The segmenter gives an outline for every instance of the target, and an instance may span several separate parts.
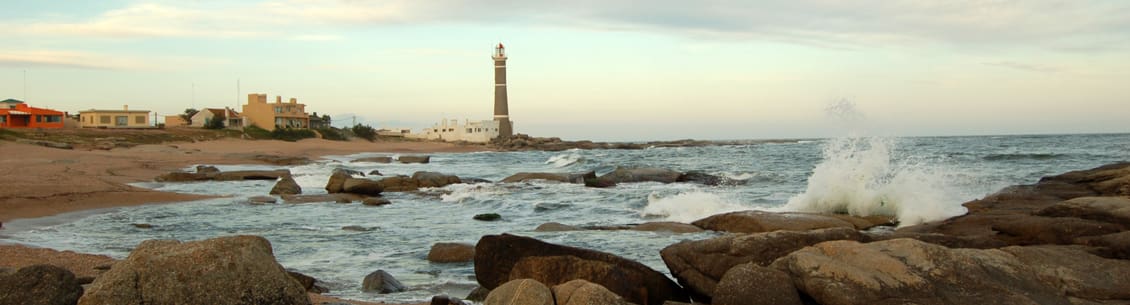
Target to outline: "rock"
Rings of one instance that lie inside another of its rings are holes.
[[[671,273],[692,295],[694,300],[709,303],[718,282],[731,268],[743,264],[752,263],[762,266],[767,266],[777,259],[802,248],[827,241],[842,240],[858,241],[863,239],[862,234],[852,228],[839,227],[809,231],[778,231],[743,235],[731,234],[705,240],[685,241],[666,247],[660,251],[661,256]]]
[[[459,299],[454,297],[450,297],[446,295],[437,295],[433,296],[430,302],[431,305],[464,305],[463,301]]]
[[[397,158],[399,162],[402,163],[408,164],[409,163],[418,163],[425,164],[430,162],[430,156],[401,156]]]
[[[952,249],[911,239],[895,239],[864,244],[853,241],[833,241],[822,243],[796,251],[774,262],[772,267],[789,273],[798,289],[817,303],[827,305],[854,304],[977,304],[986,302],[986,296],[991,296],[993,304],[1073,304],[1067,296],[1088,297],[1101,294],[1104,287],[1092,291],[1071,287],[1083,279],[1090,280],[1091,276],[1072,279],[1079,272],[1067,266],[1031,266],[1016,254],[1027,255],[1029,250],[1016,250],[1012,253],[1000,250]],[[1085,260],[1089,263],[1102,260],[1107,264],[1124,266],[1128,262],[1103,259],[1084,253],[1075,252],[1070,255],[1082,255],[1087,257],[1074,257],[1067,260]],[[1091,286],[1107,286],[1123,279],[1109,279]],[[1043,277],[1048,273],[1061,273],[1060,277],[1052,282]],[[1062,289],[1059,281],[1070,281]],[[1125,278],[1129,272],[1117,277]],[[1113,273],[1122,270],[1114,267]]]
[[[383,176],[383,174],[378,170],[373,170],[368,173],[370,175]]]
[[[394,293],[404,291],[405,287],[397,280],[394,277],[383,270],[378,270],[369,274],[364,278],[362,286],[362,291],[369,292],[376,292],[380,294]]]
[[[599,178],[604,179],[608,179],[617,183],[653,182],[666,183],[673,183],[677,182],[682,173],[672,170],[657,168],[627,168],[621,167]]]
[[[692,233],[703,232],[703,229],[693,225],[676,222],[649,222],[641,224],[632,227],[631,230],[642,231],[662,232],[679,233]]]
[[[301,188],[299,185],[292,177],[288,176],[281,179],[276,183],[269,193],[273,195],[282,194],[301,194],[302,192]]]
[[[279,196],[284,200],[285,203],[292,204],[315,203],[337,202],[338,203],[350,203],[354,201],[360,201],[365,199],[367,197],[361,195],[345,193],[335,193],[331,194],[323,194],[301,195],[283,195]]]
[[[362,202],[363,205],[370,206],[379,206],[391,204],[391,203],[392,202],[385,198],[381,197],[372,197],[368,198],[365,198]]]
[[[206,174],[211,173],[219,173],[220,171],[219,169],[214,166],[206,165],[199,165],[195,167],[196,173]]]
[[[344,184],[346,180],[353,178],[348,172],[335,170],[331,173],[325,189],[328,193],[338,193],[343,192],[344,188]]]
[[[50,265],[32,265],[14,271],[0,272],[0,304],[41,305],[75,305],[83,293],[83,289],[72,272],[61,267]]]
[[[610,178],[598,177],[599,178],[587,179],[584,180],[584,185],[587,187],[602,188],[606,188],[613,187],[617,185],[616,181]]]
[[[285,166],[296,165],[303,165],[311,163],[311,160],[305,157],[291,156],[285,156],[271,155],[262,154],[253,156],[253,159],[267,163],[275,165],[281,165]]]
[[[273,204],[277,202],[276,198],[272,196],[253,196],[248,198],[248,202],[251,204]]]
[[[307,292],[319,294],[329,292],[327,288],[317,285],[318,280],[310,276],[294,271],[287,271],[288,275],[300,283],[304,287]]]
[[[726,213],[715,215],[693,222],[693,225],[709,230],[737,233],[750,233],[767,232],[779,230],[804,231],[827,228],[840,227],[855,229],[855,225],[832,216],[819,214],[789,212],[783,213],[764,212],[752,210]]]
[[[678,182],[688,182],[697,183],[710,186],[730,186],[743,185],[748,182],[745,180],[732,179],[724,177],[712,175],[701,171],[688,171],[690,172],[683,173],[675,180]]]
[[[461,183],[468,184],[477,184],[488,183],[492,183],[492,181],[486,179],[473,177],[460,177],[460,179]]]
[[[356,159],[351,162],[362,162],[383,163],[391,163],[393,159],[389,156],[379,156],[377,157],[369,157]]]
[[[590,172],[578,173],[541,173],[523,172],[512,175],[502,180],[503,183],[510,183],[525,182],[537,180],[552,181],[565,183],[584,184],[586,179],[596,179],[595,171],[588,171]]]
[[[799,305],[803,304],[797,291],[788,274],[779,270],[752,263],[748,263],[733,267],[725,273],[713,291],[712,305]]]
[[[411,178],[418,181],[419,188],[432,187],[441,187],[462,182],[458,176],[442,174],[442,173],[422,171],[418,171],[413,174]]]
[[[538,226],[534,231],[537,232],[548,232],[569,231],[573,231],[582,230],[581,228],[574,226],[567,225],[555,222],[549,222]]]
[[[617,295],[604,287],[584,280],[578,279],[554,286],[552,290],[557,305],[588,305],[592,304],[611,305],[626,305],[630,304]]]
[[[1123,232],[1099,236],[1083,238],[1076,241],[1076,243],[1097,247],[1105,248],[1107,253],[1106,257],[1120,259],[1130,259],[1130,231],[1123,231]]]
[[[484,305],[555,305],[553,295],[551,290],[543,284],[533,280],[527,279],[520,279],[505,283],[490,291],[484,302]]]
[[[352,177],[365,177],[365,173],[355,170],[340,167],[333,169],[332,173],[341,172],[351,176]]]
[[[436,243],[431,247],[427,258],[429,262],[441,263],[472,262],[474,259],[474,253],[475,249],[473,245],[462,243]]]
[[[400,192],[415,191],[420,188],[420,184],[419,180],[413,179],[411,177],[403,176],[389,176],[378,181],[385,192]]]
[[[146,223],[136,223],[132,224],[134,227],[142,229],[150,229],[154,226],[153,225]]]
[[[1022,216],[1010,218],[1000,219],[990,227],[998,233],[998,239],[1004,240],[1011,245],[1062,244],[1072,244],[1077,238],[1115,233],[1126,229],[1121,226],[1103,222],[1069,217],[1061,217],[1057,218],[1033,216]]]
[[[506,234],[483,236],[476,245],[474,266],[476,278],[481,286],[487,289],[491,289],[511,280],[512,271],[519,262],[528,257],[534,257],[522,264],[530,266],[527,270],[537,272],[537,264],[544,262],[547,267],[551,266],[578,277],[570,278],[560,277],[548,279],[546,283],[552,285],[560,284],[576,279],[583,279],[604,286],[630,302],[642,305],[660,305],[666,300],[689,301],[682,289],[664,275],[640,263],[602,252],[546,243],[532,238]],[[585,271],[567,263],[578,261],[586,261],[586,266],[612,266],[610,271],[624,275],[610,284],[595,278],[584,278]],[[630,292],[619,291],[625,287],[630,288]],[[553,257],[548,259],[536,257]]]
[[[489,294],[491,290],[489,290],[480,286],[474,289],[469,293],[465,299],[469,301],[476,302],[483,302]]]
[[[281,170],[258,170],[217,172],[197,173],[174,172],[158,176],[155,180],[161,182],[179,182],[202,181],[228,181],[251,180],[276,180],[283,177],[288,177],[292,175],[288,170],[283,169]]]
[[[1062,291],[1069,297],[1095,301],[1106,300],[1130,300],[1130,261],[1103,258],[1092,255],[1081,247],[1073,246],[1031,246],[1027,247],[1014,246],[999,249],[1013,255],[1021,265],[1034,272],[1037,278],[1047,286],[1056,288],[1056,291]]]
[[[354,225],[349,225],[351,226],[344,226],[343,225],[342,230],[348,231],[361,232],[365,232],[374,230],[377,228],[372,228]]]
[[[501,219],[500,215],[496,213],[486,213],[484,214],[478,214],[473,216],[474,221],[475,220],[486,221],[496,221]]]
[[[1130,197],[1080,197],[1061,202],[1046,208],[1036,211],[1034,215],[1050,217],[1073,217],[1117,224],[1124,226],[1130,226]]]
[[[908,238],[915,239],[920,241],[952,248],[992,249],[1008,246],[1008,244],[1000,240],[984,236],[956,236],[933,233],[927,233],[905,232],[897,231],[884,233],[869,232],[865,233],[866,237],[864,240],[876,241],[903,238]]]
[[[270,243],[264,238],[256,236],[232,236],[184,243],[171,240],[154,240],[144,241],[135,248],[126,259],[115,264],[112,269],[98,277],[79,301],[78,305],[129,304],[181,304],[187,300],[199,304],[310,304],[304,288],[288,274],[274,259]]]
[[[380,195],[384,189],[381,183],[373,180],[357,178],[349,178],[344,181],[342,191],[348,193],[375,196]]]
[[[586,260],[570,255],[562,255],[560,256],[529,256],[521,258],[512,268],[509,278],[514,279],[531,279],[551,285],[563,285],[571,281],[585,280],[600,283],[597,287],[607,288],[608,293],[616,297],[611,299],[620,299],[620,296],[625,296],[639,302],[646,302],[648,296],[644,288],[642,292],[636,281],[624,281],[634,276],[610,263],[596,260]]]

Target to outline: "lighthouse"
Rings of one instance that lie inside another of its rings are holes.
[[[494,89],[495,93],[494,98],[494,121],[498,122],[498,137],[509,137],[513,135],[512,124],[509,118],[506,82],[506,58],[505,49],[502,43],[499,43],[495,49],[493,56],[495,81]]]

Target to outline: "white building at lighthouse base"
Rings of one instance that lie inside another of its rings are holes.
[[[465,120],[462,124],[456,119],[445,119],[429,128],[425,128],[421,133],[410,133],[405,135],[405,138],[412,139],[437,140],[448,142],[459,142],[486,143],[499,136],[499,122],[492,120],[473,121]]]

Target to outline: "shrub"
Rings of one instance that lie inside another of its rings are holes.
[[[243,132],[249,137],[253,139],[272,139],[272,133],[255,125],[251,125],[243,128]]]
[[[365,139],[369,141],[375,141],[377,136],[376,134],[376,130],[370,126],[366,125],[358,124],[352,127],[353,134],[358,137]]]
[[[309,138],[316,138],[317,136],[313,130],[307,129],[278,128],[271,132],[271,137],[274,139],[293,142],[299,140]]]
[[[204,124],[204,128],[209,129],[217,130],[226,128],[224,123],[225,119],[222,117],[215,117],[210,120],[209,120]]]
[[[338,129],[331,127],[327,127],[329,128],[324,128],[316,129],[322,136],[325,140],[343,141],[347,140],[346,136]]]

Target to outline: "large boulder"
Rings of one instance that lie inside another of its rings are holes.
[[[1130,197],[1081,197],[1064,201],[1043,209],[1036,211],[1034,215],[1052,217],[1073,217],[1117,224],[1124,226],[1130,226]]]
[[[855,224],[835,216],[820,214],[792,212],[779,213],[750,210],[719,214],[695,221],[691,224],[709,230],[737,233],[751,233],[768,232],[780,230],[803,231],[838,227],[858,229]]]
[[[344,181],[342,191],[346,193],[375,196],[380,195],[384,189],[381,183],[377,181],[360,178],[349,178]]]
[[[325,188],[328,193],[339,193],[344,191],[344,185],[345,181],[354,177],[354,175],[351,171],[342,169],[335,169],[331,174]]]
[[[989,298],[995,304],[1084,304],[1116,299],[1126,299],[1130,293],[1130,262],[1101,258],[1071,247],[1011,247],[1000,249],[952,249],[911,239],[896,239],[863,244],[853,241],[834,241],[822,243],[794,252],[774,262],[771,267],[787,272],[798,289],[817,303],[827,305],[852,304],[982,304]]]
[[[351,203],[354,201],[360,201],[366,199],[366,197],[362,195],[343,193],[332,193],[330,194],[319,194],[297,195],[283,195],[281,196],[285,203],[292,204],[315,203],[333,202],[340,203]]]
[[[798,305],[802,304],[800,297],[788,274],[776,269],[766,267],[753,263],[749,263],[734,267],[727,271],[718,283],[713,293],[712,305]]]
[[[202,304],[311,304],[303,286],[291,277],[275,260],[270,243],[266,239],[256,236],[231,236],[191,242],[184,242],[169,240],[154,240],[144,241],[135,248],[126,259],[117,263],[108,271],[96,279],[79,301],[79,305],[104,305],[179,304],[187,303]]]
[[[613,181],[617,183],[651,182],[668,183],[675,183],[682,176],[682,172],[659,168],[634,168],[620,167],[612,172],[600,177],[602,179]]]
[[[294,165],[303,165],[311,163],[311,161],[309,158],[298,156],[284,156],[272,155],[260,154],[252,157],[253,159],[267,163],[275,165],[291,166]]]
[[[392,293],[404,291],[405,289],[404,285],[402,284],[390,274],[383,270],[377,270],[367,275],[363,280],[362,287],[362,291],[369,292],[376,292],[382,294]]]
[[[439,263],[454,263],[471,262],[474,260],[475,246],[473,245],[462,243],[435,243],[431,248],[427,257],[428,261]]]
[[[704,231],[703,229],[693,225],[677,222],[647,222],[631,227],[631,230],[640,231],[662,232],[677,233],[696,233]]]
[[[640,263],[602,252],[547,243],[531,238],[506,234],[483,236],[476,245],[474,265],[477,280],[483,288],[492,289],[511,280],[516,265],[525,260],[523,269],[519,273],[526,272],[535,273],[539,265],[548,268],[557,268],[562,272],[554,277],[546,276],[545,283],[555,285],[578,279],[583,279],[604,286],[630,302],[642,305],[661,305],[665,300],[685,301],[689,300],[682,289],[664,275]],[[613,270],[622,276],[608,282],[611,278],[603,275]],[[602,268],[589,273],[578,266],[593,266]],[[622,293],[616,287],[632,287],[631,291]]]
[[[276,180],[280,178],[292,176],[289,170],[281,169],[279,170],[258,170],[236,171],[217,172],[207,171],[193,173],[183,172],[173,172],[158,176],[155,180],[161,182],[180,182],[203,181],[227,181],[250,180]]]
[[[83,289],[72,272],[61,267],[50,265],[32,265],[13,271],[0,271],[0,304],[43,305],[75,305],[83,293]]]
[[[378,156],[376,157],[371,157],[359,158],[352,161],[355,162],[363,162],[384,163],[391,163],[392,159],[392,157],[388,156]]]
[[[663,260],[674,277],[691,293],[695,300],[709,303],[718,283],[730,268],[744,264],[751,263],[762,266],[767,266],[779,258],[802,248],[826,241],[845,240],[859,241],[864,239],[863,235],[854,229],[841,227],[809,231],[778,231],[754,234],[732,234],[705,240],[684,241],[667,247],[660,251]]]
[[[504,283],[491,290],[483,303],[486,305],[554,305],[555,301],[552,291],[543,284],[531,279],[519,279]]]
[[[565,183],[584,184],[587,179],[597,179],[596,175],[594,171],[590,171],[582,173],[547,173],[523,172],[515,174],[503,179],[501,182],[506,183],[513,183],[539,180],[560,182]]]
[[[688,171],[690,172],[683,173],[677,178],[676,182],[688,182],[697,183],[710,186],[726,186],[743,185],[748,182],[745,180],[734,179],[713,175],[700,171]]]
[[[461,183],[460,177],[453,175],[448,175],[435,172],[419,171],[412,174],[412,179],[417,180],[420,188],[431,187],[441,187],[453,184]]]
[[[286,194],[290,195],[299,194],[303,193],[300,186],[292,177],[288,176],[279,180],[271,190],[268,194],[279,194],[277,195]]]
[[[385,192],[404,192],[415,191],[420,188],[420,184],[419,180],[404,176],[389,176],[391,177],[386,177],[378,181]]]
[[[1095,247],[1099,247],[1105,251],[1099,251],[1107,257],[1121,259],[1130,259],[1130,231],[1123,231],[1123,232],[1098,236],[1082,238],[1075,242],[1078,243]]]
[[[583,280],[574,280],[558,285],[552,287],[552,291],[557,305],[627,305],[630,304],[616,294],[602,286]]]

